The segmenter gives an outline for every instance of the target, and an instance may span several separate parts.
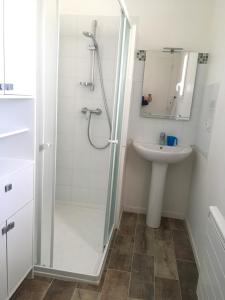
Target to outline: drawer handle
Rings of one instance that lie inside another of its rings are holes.
[[[7,232],[7,226],[6,226],[2,228],[2,235],[5,235]]]
[[[7,227],[7,232],[11,230],[15,227],[15,222],[12,222],[8,224]]]
[[[5,193],[6,193],[12,190],[12,184],[9,184],[5,185]]]

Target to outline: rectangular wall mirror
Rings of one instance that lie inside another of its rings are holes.
[[[144,56],[143,89],[141,103],[141,116],[144,117],[165,118],[179,120],[189,120],[190,118],[195,82],[198,60],[198,53],[185,51],[182,50],[176,51],[172,49],[155,51],[149,50],[141,50],[142,54],[142,61]]]

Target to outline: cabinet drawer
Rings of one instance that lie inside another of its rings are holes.
[[[33,201],[32,201],[26,205],[13,216],[7,220],[7,225],[13,224],[12,228],[7,232],[7,255],[8,277],[8,293],[10,297],[13,294],[18,287],[18,286],[27,274],[31,269],[33,264],[33,260],[32,255],[33,255],[32,244],[33,222]]]
[[[0,223],[6,219],[12,215],[25,204],[33,199],[33,192],[34,170],[33,165],[25,168],[18,171],[18,172],[14,173],[6,178],[0,182]]]

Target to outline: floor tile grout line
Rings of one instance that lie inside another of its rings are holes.
[[[76,285],[74,289],[73,293],[70,299],[71,300],[72,300],[74,296],[76,291],[78,291],[78,284],[76,282]]]
[[[111,243],[110,248],[111,249],[113,249],[116,241],[118,231],[115,227],[113,234]]]
[[[120,228],[120,225],[117,231],[116,229],[116,232],[114,240],[112,244],[110,255],[108,264],[106,268],[106,272],[105,276],[103,280],[102,288],[100,293],[102,296],[102,293],[104,286],[106,278],[106,276],[109,270],[111,270],[123,272],[130,273],[126,271],[123,271],[115,269],[109,267],[111,258],[112,256],[112,251],[113,251],[117,236],[119,232]],[[121,218],[122,220],[122,217]],[[121,225],[121,222],[120,223]]]
[[[114,249],[114,247],[113,247],[111,248],[110,248],[107,254],[108,256],[109,254],[109,257],[105,259],[107,260],[108,258],[108,263],[109,264],[105,265],[106,273],[109,268],[112,255],[112,253]],[[116,240],[116,237],[115,238]]]
[[[23,288],[25,283],[24,281],[28,279],[25,279],[19,286],[10,298],[10,300],[12,299],[16,299],[18,295]]]
[[[104,286],[106,278],[109,268],[109,266],[111,258],[113,248],[109,249],[111,250],[110,252],[108,264],[109,265],[105,266],[105,274],[103,280],[102,286],[100,291],[99,292],[101,295],[104,287]],[[104,269],[103,271],[101,276],[103,276],[104,272]],[[117,236],[117,231],[116,234]],[[100,286],[100,281],[99,284]],[[108,253],[109,255],[109,252]]]
[[[156,264],[155,251],[154,247],[155,245],[156,235],[156,231],[154,228],[153,235],[153,260],[154,272],[153,276],[154,274],[153,281],[153,299],[155,299],[156,293],[156,286],[155,282],[156,274]]]
[[[174,238],[173,234],[173,230],[171,230],[172,235],[172,239],[174,251],[176,264],[177,270],[178,280],[179,292],[181,300],[183,299],[182,295],[181,288],[180,276],[178,270],[178,266],[176,257],[175,246]]]
[[[116,269],[109,268],[109,264],[108,265],[106,269],[106,273],[102,287],[102,292],[104,287],[104,286],[107,273],[109,270],[113,270],[118,272],[127,273],[130,275],[129,278],[129,282],[128,286],[127,297],[129,297],[129,288],[131,277],[131,272],[127,271],[124,271]],[[114,244],[116,240],[116,238],[118,234],[120,231],[120,225],[116,233],[115,239],[113,243]],[[114,248],[111,248],[110,258],[109,259],[109,263],[110,263],[111,256],[112,254],[112,249]],[[136,218],[135,230],[136,232],[136,228],[137,220]],[[123,236],[125,235],[123,234],[122,234]],[[133,248],[134,250],[134,245]],[[132,268],[132,265],[131,266]]]
[[[192,262],[196,264],[195,258],[194,257],[192,245],[191,244],[187,246],[184,246],[184,248],[191,250],[193,255],[193,259],[192,260],[190,259],[184,259],[176,257],[177,262],[178,261],[189,262],[191,263]],[[187,236],[188,241],[190,244],[190,237],[188,233],[188,232],[181,231],[184,232]],[[174,244],[174,249],[175,247],[174,235],[173,232],[175,230],[172,230],[172,237]],[[179,245],[183,245],[181,244],[176,244]],[[176,250],[175,253],[176,255]]]
[[[191,263],[196,265],[196,262],[194,260],[190,260],[184,259],[176,258],[176,261],[182,262]]]
[[[53,283],[54,280],[53,277],[46,291],[41,299],[41,300],[45,300],[44,299],[46,296],[49,290]]]
[[[123,273],[130,273],[130,271],[121,270],[112,268],[110,268],[106,270],[109,271],[107,270],[111,271],[115,271]]]
[[[131,263],[130,272],[130,276],[128,288],[128,298],[130,294],[131,280],[133,265],[134,256],[135,252],[135,240],[137,228],[138,222],[138,214],[137,214],[135,227],[134,234],[134,240],[132,253],[131,258]]]
[[[179,284],[180,287],[180,281],[179,277],[178,268],[176,256],[175,245],[173,233],[173,231],[174,230],[170,229],[172,234],[172,242],[174,253],[176,265],[177,272]]]

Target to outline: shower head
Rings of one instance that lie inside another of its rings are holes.
[[[94,36],[91,32],[85,31],[84,30],[83,34],[85,37],[92,38],[93,40]]]
[[[86,31],[84,31],[83,34],[85,37],[91,38],[96,49],[97,47],[98,49],[98,45],[97,42],[93,33]]]

